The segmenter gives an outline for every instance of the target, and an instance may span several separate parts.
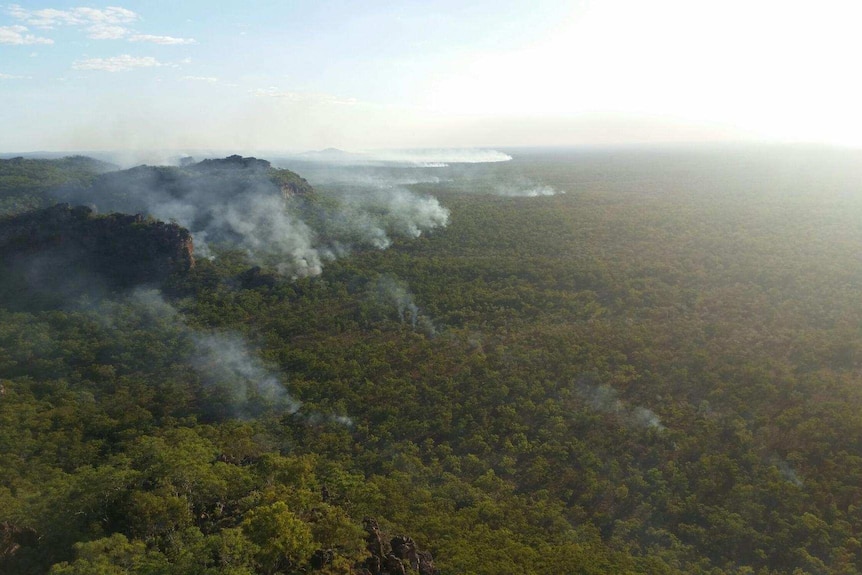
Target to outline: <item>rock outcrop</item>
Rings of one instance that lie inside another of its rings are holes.
[[[158,284],[174,273],[189,271],[195,264],[192,238],[189,231],[177,225],[144,219],[141,215],[111,214],[102,216],[94,215],[91,209],[81,206],[72,208],[67,204],[58,204],[52,207],[0,220],[0,254],[6,262],[19,261],[29,257],[49,254],[61,266],[65,262],[89,273],[95,273],[111,284],[126,286],[141,284]]]
[[[401,535],[391,538],[388,545],[384,542],[385,538],[379,527],[378,522],[372,518],[365,518],[363,524],[366,534],[366,548],[370,555],[362,565],[357,566],[355,572],[359,575],[406,575],[409,571],[418,572],[422,575],[438,575],[436,570],[431,553],[427,551],[420,552],[416,543],[411,537]]]
[[[0,525],[0,565],[2,565],[3,560],[11,557],[17,553],[22,547],[32,547],[38,542],[39,537],[36,531],[31,528],[18,526],[8,522],[2,522]]]

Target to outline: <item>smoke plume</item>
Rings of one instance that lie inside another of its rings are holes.
[[[448,224],[449,210],[441,206],[437,199],[429,196],[420,196],[402,188],[380,186],[372,189],[365,188],[340,195],[340,207],[345,217],[341,219],[346,225],[347,237],[357,237],[363,242],[382,249],[390,246],[392,235],[408,238],[417,238],[423,233]],[[328,221],[335,221],[339,214],[333,214]]]
[[[301,411],[303,403],[291,395],[281,376],[264,364],[241,335],[236,333],[205,332],[193,329],[184,320],[181,314],[156,290],[139,288],[131,292],[122,300],[105,300],[90,309],[91,313],[105,328],[112,329],[128,323],[130,312],[151,329],[160,326],[178,335],[187,347],[179,353],[199,375],[214,410],[226,417],[251,417],[266,411],[275,411],[289,414],[308,423],[320,423],[329,422],[352,427],[353,422],[350,416]]]
[[[552,196],[565,193],[547,185],[541,185],[526,181],[518,183],[505,183],[497,184],[494,188],[494,192],[498,195],[510,197],[529,197]]]
[[[224,160],[206,161],[183,168],[143,166],[102,176],[88,189],[70,189],[59,192],[63,200],[94,205],[103,211],[144,213],[163,220],[176,222],[192,232],[198,257],[212,257],[216,252],[212,247],[222,245],[242,249],[256,264],[273,264],[280,273],[294,277],[320,274],[326,261],[350,252],[355,247],[388,248],[395,237],[413,238],[448,224],[449,212],[434,197],[417,195],[403,187],[388,185],[350,185],[327,195],[324,203],[309,196],[310,188],[306,182],[294,174],[288,176],[300,182],[279,185],[273,177],[269,162],[233,156]]]
[[[437,330],[430,318],[422,314],[406,284],[394,276],[388,275],[382,275],[373,285],[373,297],[385,305],[394,307],[401,323],[409,323],[413,331],[419,331],[429,336],[437,335]]]
[[[613,415],[625,423],[639,428],[654,429],[661,431],[665,429],[658,415],[649,409],[641,406],[630,407],[619,399],[617,391],[608,385],[591,386],[583,383],[577,388],[578,393],[586,402],[589,407],[596,411]]]
[[[197,353],[191,362],[202,375],[207,384],[218,389],[221,397],[226,397],[234,408],[244,415],[253,415],[267,409],[274,409],[292,414],[297,412],[301,406],[301,402],[291,397],[283,383],[252,354],[244,340],[235,334],[209,334],[193,333],[192,337]]]

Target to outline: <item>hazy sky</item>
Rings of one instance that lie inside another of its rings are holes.
[[[855,0],[780,1],[616,0],[572,1],[277,1],[217,2],[196,0],[119,2],[113,5],[58,1],[0,5],[0,151],[166,148],[174,149],[295,150],[335,147],[356,150],[384,147],[464,147],[757,139],[818,142],[862,146],[862,33],[862,2]]]

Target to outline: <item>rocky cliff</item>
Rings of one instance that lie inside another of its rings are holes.
[[[378,522],[372,518],[365,518],[363,524],[366,534],[366,548],[370,555],[363,564],[355,569],[355,575],[406,575],[410,573],[419,573],[419,575],[438,575],[431,553],[427,551],[419,551],[417,544],[411,537],[401,535],[391,538],[388,545],[385,543],[386,537],[380,529]]]
[[[160,283],[173,273],[187,271],[194,267],[194,252],[191,234],[181,226],[146,219],[139,215],[113,214],[98,216],[85,206],[71,207],[67,204],[58,204],[52,207],[0,220],[0,258],[6,263],[26,263],[37,257],[50,257],[56,268],[55,275],[64,273],[63,268],[69,268],[69,273],[83,271],[97,275],[110,284],[123,286]]]

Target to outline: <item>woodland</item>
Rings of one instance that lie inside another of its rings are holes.
[[[158,285],[113,286],[91,292],[40,285],[5,253],[0,259],[0,571],[12,575],[395,573],[399,567],[374,564],[373,532],[390,548],[392,538],[407,536],[428,561],[402,560],[403,573],[452,575],[571,574],[858,574],[862,567],[862,163],[855,153],[790,148],[777,150],[523,150],[510,162],[455,171],[450,179],[403,184],[412,194],[434,197],[449,213],[448,223],[414,237],[393,237],[388,249],[360,246],[325,262],[319,274],[284,273],[271,261],[223,238],[190,269],[174,272]],[[7,219],[89,189],[96,203],[109,165],[78,156],[61,160],[0,160],[0,208]],[[286,198],[287,208],[316,214],[333,203],[326,184],[309,177],[312,186]],[[525,198],[494,193],[498,183],[520,178],[538,182],[560,193]],[[290,171],[268,167],[257,176],[307,185]]]

